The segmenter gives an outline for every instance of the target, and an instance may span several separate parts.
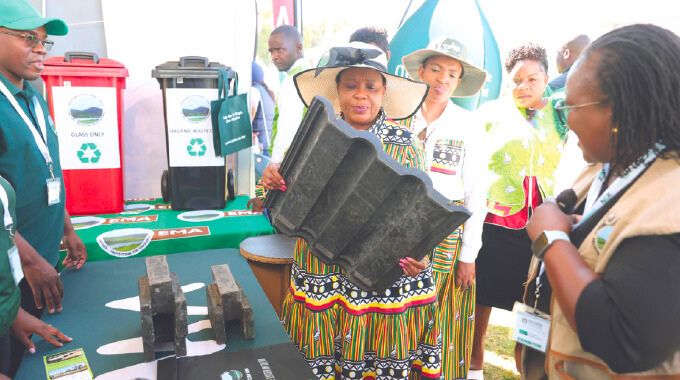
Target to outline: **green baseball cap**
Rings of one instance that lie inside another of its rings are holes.
[[[33,30],[44,25],[48,35],[53,35],[62,36],[68,34],[68,27],[63,20],[55,18],[42,18],[31,5],[26,0],[2,0],[0,3],[0,27],[16,30]]]

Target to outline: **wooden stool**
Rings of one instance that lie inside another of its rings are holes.
[[[296,238],[290,238],[280,234],[268,235],[251,237],[242,241],[240,245],[240,252],[247,260],[254,274],[275,310],[278,316],[281,316],[282,303],[289,290],[290,282],[290,270],[294,252]]]

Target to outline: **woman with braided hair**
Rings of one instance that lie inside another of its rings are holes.
[[[598,164],[585,171],[574,183],[577,217],[563,213],[554,202],[547,202],[536,209],[527,227],[533,246],[534,255],[543,260],[552,291],[551,336],[546,367],[550,379],[680,379],[680,298],[677,290],[680,286],[680,193],[677,186],[680,181],[680,75],[677,69],[680,58],[680,37],[668,30],[652,25],[630,25],[612,31],[600,37],[583,53],[568,76],[566,99],[556,107],[568,111],[567,122],[578,137],[584,154]]]

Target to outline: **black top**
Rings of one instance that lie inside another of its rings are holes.
[[[640,372],[656,367],[680,349],[680,234],[660,236],[643,236],[626,239],[622,241],[607,266],[601,279],[592,282],[584,289],[577,302],[575,315],[579,339],[584,350],[598,356],[614,371],[620,373]]]

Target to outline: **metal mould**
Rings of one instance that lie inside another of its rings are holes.
[[[280,172],[286,181],[287,191],[270,191],[265,204],[270,213],[273,226],[285,235],[305,238],[312,252],[324,263],[341,265],[349,279],[362,289],[374,291],[384,290],[396,281],[403,272],[399,265],[399,259],[409,256],[420,260],[469,217],[470,213],[463,207],[453,204],[434,189],[426,173],[414,168],[406,168],[386,154],[378,137],[371,132],[355,130],[344,121],[336,117],[329,101],[318,96],[313,101],[280,168]]]

